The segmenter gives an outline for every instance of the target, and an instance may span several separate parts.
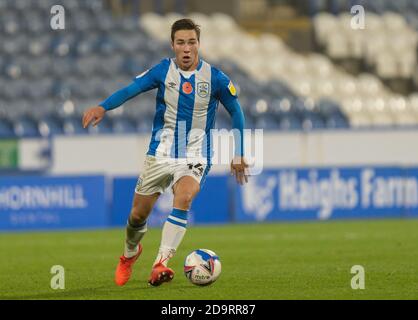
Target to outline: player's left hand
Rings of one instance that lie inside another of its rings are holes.
[[[243,157],[236,157],[232,160],[231,165],[231,175],[235,175],[237,182],[241,185],[248,182],[248,165],[245,161]]]

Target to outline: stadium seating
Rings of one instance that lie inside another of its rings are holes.
[[[316,53],[305,55],[297,54],[275,35],[263,34],[258,37],[252,36],[241,30],[228,15],[217,14],[203,18],[201,14],[192,14],[191,17],[202,21],[202,28],[208,32],[202,34],[203,39],[201,48],[204,55],[213,61],[217,61],[222,68],[228,72],[239,87],[241,99],[247,101],[266,100],[268,111],[276,98],[284,98],[290,101],[290,108],[299,109],[299,113],[292,115],[292,124],[297,127],[294,117],[298,117],[302,127],[306,117],[305,130],[327,127],[334,128],[346,128],[350,125],[355,126],[401,126],[418,124],[416,117],[410,117],[408,100],[405,96],[405,108],[392,109],[390,104],[396,97],[377,77],[370,73],[361,73],[358,77],[345,72],[324,55]],[[167,33],[171,20],[178,18],[174,13],[163,17],[153,14],[147,14],[142,19],[142,27],[157,40],[161,34]],[[329,100],[340,110],[339,114],[324,114],[318,103],[325,98]],[[342,45],[337,38],[334,50],[343,56],[347,54],[344,50],[351,47]],[[245,104],[246,111],[256,120],[258,116],[250,102]],[[377,111],[374,97],[381,97],[387,107]],[[230,61],[234,61],[240,72],[226,66]],[[290,121],[287,116],[279,128],[287,128]],[[220,39],[218,25],[222,25],[225,29]],[[308,105],[303,104],[295,105],[301,100],[309,101]],[[327,39],[328,35],[318,33],[318,37]],[[309,110],[313,107],[316,111],[313,117]],[[244,81],[248,76],[252,78],[253,82]],[[216,51],[217,45],[220,41],[223,45]],[[325,23],[324,30],[332,28]],[[327,18],[336,19],[330,15],[323,15]],[[261,119],[259,124],[264,123]],[[282,116],[279,111],[278,116]]]
[[[173,13],[162,16],[150,12],[137,19],[131,16],[113,17],[101,0],[83,2],[70,0],[66,5],[68,26],[65,33],[56,32],[52,37],[43,32],[49,27],[42,23],[44,9],[55,3],[51,0],[34,1],[6,1],[1,9],[8,14],[0,21],[0,75],[0,136],[10,135],[11,129],[17,136],[48,136],[52,134],[83,134],[150,132],[155,100],[153,91],[128,102],[124,106],[111,112],[101,126],[86,131],[77,123],[86,107],[96,104],[112,93],[130,82],[132,78],[164,57],[172,55],[169,43],[169,30],[172,23],[182,15]],[[230,16],[219,13],[208,15],[196,13],[189,15],[202,25],[201,51],[204,58],[227,73],[235,83],[246,117],[247,127],[271,130],[298,130],[337,129],[360,126],[393,126],[414,125],[418,123],[416,97],[399,97],[389,91],[378,78],[368,72],[355,77],[343,71],[324,55],[317,53],[302,55],[293,51],[276,35],[264,33],[256,37],[241,29]],[[347,17],[320,13],[313,18],[317,40],[327,48],[327,53],[332,57],[355,56],[375,64],[379,73],[390,76],[397,72],[404,76],[411,76],[411,67],[416,60],[406,50],[381,53],[388,39],[372,33],[371,40],[365,47],[361,37],[337,32],[342,30]],[[393,30],[410,30],[406,36],[396,39],[398,48],[417,49],[416,35],[404,20],[395,15],[386,15],[384,19],[370,14],[371,32],[377,32],[382,24]],[[230,128],[230,119],[224,109],[220,107],[215,126]],[[316,1],[311,11],[318,14],[317,9],[330,5],[325,1]],[[332,1],[336,14],[340,5]],[[404,5],[398,5],[396,10],[400,13]],[[379,5],[373,10],[380,13]]]
[[[313,22],[317,41],[319,45],[323,47],[327,55],[334,59],[362,59],[371,68],[375,69],[378,76],[384,79],[399,78],[411,78],[416,68],[417,64],[416,54],[418,46],[418,32],[408,25],[404,17],[397,13],[387,12],[380,16],[373,13],[367,13],[365,17],[366,24],[364,30],[355,30],[351,28],[351,23],[352,16],[346,13],[335,16],[325,12],[322,12],[315,16]]]

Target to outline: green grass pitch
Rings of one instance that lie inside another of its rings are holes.
[[[185,238],[171,264],[176,273],[173,282],[154,288],[146,284],[159,244],[161,229],[150,229],[143,241],[144,251],[135,266],[131,280],[123,287],[116,287],[113,282],[114,271],[123,247],[124,229],[92,231],[9,233],[0,234],[0,299],[137,299],[141,300],[158,299],[244,299],[248,300],[269,299],[418,299],[418,220],[364,220],[360,221],[338,221],[299,223],[243,224],[220,226],[190,226]],[[182,267],[185,256],[191,251],[198,248],[212,249],[219,255],[222,263],[222,273],[217,282],[207,287],[194,286],[183,276]],[[50,288],[51,275],[50,270],[53,265],[62,265],[65,269],[65,290],[54,290]],[[352,265],[362,265],[365,270],[365,290],[353,290],[350,285],[353,276],[350,272]]]

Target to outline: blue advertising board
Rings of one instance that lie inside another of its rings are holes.
[[[418,167],[403,168],[399,167],[336,167],[334,168],[289,168],[264,170],[260,175],[250,177],[248,184],[239,187],[230,175],[209,175],[202,189],[194,200],[189,215],[189,224],[214,224],[235,222],[312,220],[401,217],[418,217]],[[0,230],[16,230],[71,229],[124,226],[131,209],[137,177],[119,177],[106,180],[104,176],[10,176],[0,178]],[[173,197],[171,190],[167,190],[158,200],[148,220],[149,226],[161,226],[172,211]],[[111,195],[111,202],[105,197]]]
[[[66,177],[32,176],[22,176],[20,177],[0,177],[0,230],[27,230],[84,228],[103,227],[108,225],[107,206],[105,195],[105,176],[76,176]]]
[[[260,175],[251,177],[248,184],[242,188],[235,189],[235,216],[237,221],[307,220],[317,219],[322,220],[344,218],[364,218],[418,216],[418,168],[412,168],[405,169],[398,167],[362,167],[360,168],[317,168],[295,169],[266,170]]]
[[[232,199],[229,191],[228,180],[228,176],[208,176],[202,189],[194,200],[189,215],[188,224],[223,223],[230,221],[229,210]],[[131,209],[134,193],[135,186],[137,181],[137,177],[118,177],[113,180],[112,195],[111,224],[115,226],[121,226],[125,225]],[[173,195],[171,190],[166,190],[166,192],[160,196],[155,205],[153,210],[148,219],[148,224],[150,227],[162,225],[172,210],[173,204]]]

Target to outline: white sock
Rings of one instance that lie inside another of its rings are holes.
[[[186,232],[187,220],[187,211],[174,208],[171,214],[167,219],[163,227],[161,243],[157,257],[154,263],[154,265],[158,263],[162,263],[167,267],[168,262],[174,255],[184,236]]]

